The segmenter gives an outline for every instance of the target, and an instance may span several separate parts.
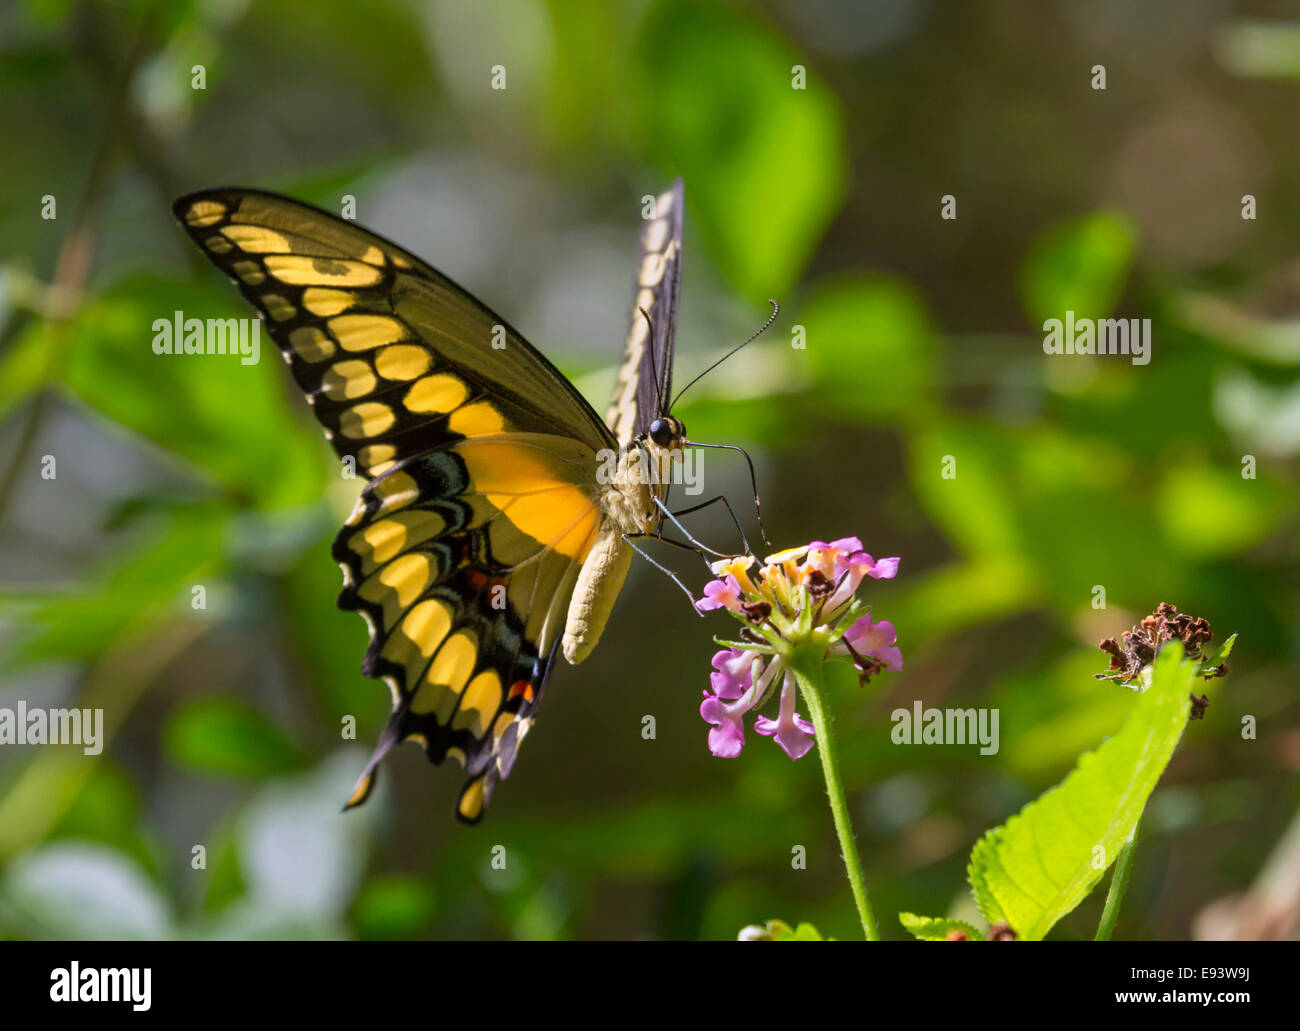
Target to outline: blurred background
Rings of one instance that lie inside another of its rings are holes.
[[[337,812],[388,714],[388,690],[360,675],[362,621],[334,607],[341,580],[328,545],[356,497],[268,342],[258,366],[216,356],[172,360],[151,353],[154,319],[249,314],[171,220],[171,199],[203,185],[258,185],[335,209],[351,194],[359,223],[391,237],[480,295],[572,376],[602,412],[626,329],[641,198],[684,176],[687,230],[676,370],[679,384],[761,324],[775,296],[782,314],[766,335],[696,387],[679,411],[695,439],[744,444],[755,457],[769,529],[779,547],[854,533],[874,555],[902,555],[899,579],[870,587],[876,615],[896,624],[907,667],[861,690],[847,669],[831,684],[853,813],[884,933],[903,938],[897,910],[971,917],[963,870],[971,846],[1120,726],[1134,696],[1091,675],[1107,666],[1096,646],[1166,600],[1241,638],[1204,721],[1193,724],[1151,804],[1117,937],[1295,936],[1300,894],[1296,452],[1300,449],[1300,4],[1219,0],[984,4],[551,0],[111,3],[23,0],[0,11],[0,420],[0,705],[102,707],[107,745],[97,757],[73,747],[0,747],[0,935],[10,937],[733,938],[743,925],[778,916],[852,938],[856,927],[815,760],[796,763],[759,737],[734,761],[710,757],[698,708],[723,618],[697,621],[667,579],[638,563],[601,646],[582,667],[557,669],[535,732],[479,828],[452,821],[459,771],[430,767],[417,747],[396,750],[371,804],[344,817]],[[1043,356],[1042,322],[1064,313],[1152,318],[1153,360]],[[890,711],[924,705],[999,708],[1001,750],[892,745]],[[710,452],[705,483],[747,511],[744,461]],[[1055,929],[1056,937],[1092,937],[1101,891]],[[735,528],[704,513],[690,524],[707,542],[732,547]],[[345,715],[358,719],[357,741],[339,739]]]

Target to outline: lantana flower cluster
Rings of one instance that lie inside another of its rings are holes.
[[[805,755],[816,741],[813,724],[797,712],[798,688],[787,661],[794,647],[811,644],[825,649],[826,656],[852,660],[863,684],[877,673],[902,670],[903,661],[892,623],[873,618],[855,594],[864,579],[890,579],[898,573],[899,557],[875,559],[863,550],[860,539],[851,537],[829,542],[818,541],[768,557],[756,571],[754,555],[722,559],[711,566],[718,579],[709,582],[696,606],[699,611],[727,610],[743,624],[739,641],[718,641],[727,646],[712,657],[711,689],[705,691],[699,714],[710,726],[708,746],[715,757],[738,757],[744,745],[745,720],[750,712],[760,709],[779,688],[778,716],[757,715],[752,728],[760,735],[772,737],[793,761]]]

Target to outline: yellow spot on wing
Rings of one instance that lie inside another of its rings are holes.
[[[264,259],[268,272],[284,283],[295,285],[336,286],[369,286],[378,283],[383,276],[380,270],[363,262],[351,260],[287,254],[273,254]]]
[[[468,390],[462,381],[446,372],[434,375],[425,377],[415,382],[405,396],[404,403],[409,410],[421,413],[443,413],[450,412],[463,402],[468,395]]]
[[[418,346],[406,344],[387,347],[376,356],[375,367],[380,376],[388,380],[399,381],[414,380],[428,370],[431,363],[431,356],[427,351]]]
[[[362,439],[376,436],[384,432],[395,423],[394,411],[386,405],[378,402],[364,402],[342,412],[340,419],[340,432],[346,437],[353,439]]]
[[[379,480],[373,488],[373,496],[381,501],[377,514],[382,515],[410,504],[418,495],[418,489],[412,477],[404,472],[394,472]]]
[[[402,551],[438,535],[446,526],[445,520],[436,512],[421,510],[397,512],[389,517],[378,521],[352,535],[348,541],[348,548],[363,558],[363,563],[377,565],[386,563]]]
[[[458,695],[468,680],[474,668],[477,652],[477,644],[474,632],[463,628],[446,641],[439,650],[436,658],[430,668],[427,679],[432,683],[444,685]]]
[[[268,315],[276,322],[282,322],[295,317],[296,309],[282,296],[275,294],[264,294],[261,299],[267,310]]]
[[[463,790],[457,804],[458,813],[466,820],[476,820],[481,816],[485,801],[485,777],[481,776],[468,784]]]
[[[364,447],[358,452],[358,460],[364,467],[372,469],[381,464],[390,463],[396,458],[397,450],[395,446],[388,444],[377,444]]]
[[[488,436],[506,432],[506,423],[500,412],[489,401],[479,401],[464,406],[456,410],[448,419],[448,428],[454,432],[466,437]]]
[[[345,804],[345,808],[352,808],[364,802],[370,793],[374,780],[373,773],[363,775],[354,788],[352,793]]]
[[[329,327],[344,349],[350,351],[369,350],[405,339],[408,335],[405,325],[396,319],[385,316],[351,314],[338,316],[329,320]]]
[[[265,280],[265,274],[256,262],[244,260],[232,264],[231,269],[242,281],[250,285],[258,285]]]
[[[303,291],[302,300],[303,306],[311,313],[321,318],[336,315],[350,307],[356,302],[356,296],[350,292],[320,287],[309,287]]]
[[[223,218],[227,210],[225,205],[214,200],[201,200],[193,203],[187,211],[185,217],[185,221],[189,226],[197,228],[205,227],[215,223]]]
[[[225,254],[234,249],[232,244],[228,240],[218,235],[214,234],[204,239],[204,246],[209,250],[217,254]]]
[[[440,723],[446,724],[466,683],[473,672],[477,655],[477,640],[472,630],[461,629],[444,641],[437,653],[411,703],[410,709],[418,714],[433,712]]]
[[[444,603],[433,598],[419,603],[410,610],[384,645],[381,654],[386,658],[410,670],[417,662],[417,654],[427,660],[433,655],[451,628],[452,614]],[[421,661],[415,673],[423,669]]]
[[[336,349],[332,341],[318,327],[302,327],[292,331],[289,336],[290,343],[296,353],[305,361],[312,363],[319,362],[333,355]]]
[[[416,552],[401,556],[367,579],[357,591],[364,600],[383,606],[384,628],[391,628],[396,621],[398,614],[410,606],[432,581],[433,567],[431,559],[427,554]]]
[[[373,391],[378,381],[368,364],[360,360],[344,360],[336,363],[326,370],[322,382],[324,393],[332,400],[340,401],[363,396]]]
[[[246,224],[225,226],[220,232],[247,253],[271,254],[286,254],[292,249],[289,241],[279,233],[265,227]]]
[[[500,678],[495,670],[485,670],[474,677],[463,693],[460,706],[453,719],[452,729],[457,730],[467,727],[476,739],[484,736],[502,702],[502,690]]]

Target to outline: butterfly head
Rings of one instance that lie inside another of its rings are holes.
[[[685,443],[685,427],[681,421],[671,416],[665,416],[652,421],[648,429],[646,436],[651,443],[659,448],[666,450],[680,450]]]

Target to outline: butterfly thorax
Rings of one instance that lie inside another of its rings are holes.
[[[640,433],[620,449],[602,503],[612,522],[626,533],[653,533],[662,519],[661,503],[671,479],[675,463],[680,462],[685,442],[684,426],[678,420],[669,417],[654,421],[651,431]]]
[[[655,502],[663,494],[662,485],[667,481],[660,471],[667,472],[671,459],[660,449],[634,441],[620,450],[612,477],[603,494],[602,505],[611,522],[625,533],[653,533],[658,524],[661,512]]]

